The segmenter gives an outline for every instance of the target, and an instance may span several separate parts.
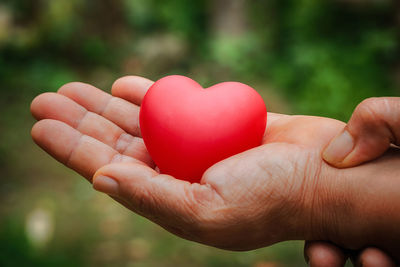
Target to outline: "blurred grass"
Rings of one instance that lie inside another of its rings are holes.
[[[157,226],[119,206],[107,197],[92,190],[90,184],[52,159],[32,143],[29,132],[34,122],[29,113],[29,102],[38,94],[48,91],[55,91],[64,83],[77,80],[91,83],[107,91],[116,78],[129,74],[142,75],[152,79],[157,79],[169,74],[188,75],[206,87],[220,81],[233,80],[244,82],[256,88],[265,99],[268,109],[277,112],[319,115],[347,120],[357,103],[368,96],[399,95],[399,57],[398,26],[395,21],[396,11],[394,1],[361,1],[357,4],[350,4],[346,1],[288,0],[255,1],[250,3],[244,1],[122,0],[93,1],[71,0],[3,0],[0,4],[0,165],[2,172],[0,187],[0,266],[219,266],[298,266],[303,264],[301,242],[287,242],[270,247],[248,252],[228,252],[182,240],[173,236]],[[225,24],[233,18],[236,27]]]

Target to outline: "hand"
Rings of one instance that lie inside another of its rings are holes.
[[[372,98],[365,100],[357,106],[350,120],[341,133],[341,134],[333,139],[323,153],[324,159],[333,166],[340,167],[352,167],[374,159],[380,156],[388,149],[390,145],[399,145],[400,141],[400,98],[393,97],[391,98]],[[306,242],[305,249],[305,255],[311,266],[343,266],[349,253],[332,244],[318,241]],[[367,266],[395,266],[394,261],[382,251],[376,248],[368,248],[361,251],[353,252],[353,262],[358,265]]]
[[[113,97],[89,85],[78,83],[67,84],[56,93],[46,93],[39,96],[33,101],[31,108],[33,115],[40,121],[32,128],[32,135],[35,142],[60,161],[90,180],[94,174],[93,184],[94,188],[109,194],[134,211],[154,221],[170,231],[188,239],[223,248],[234,249],[248,249],[271,244],[285,239],[301,239],[308,235],[311,210],[307,211],[303,206],[311,206],[310,200],[298,201],[303,198],[306,190],[316,190],[315,183],[308,181],[312,177],[316,177],[321,170],[322,161],[319,155],[322,148],[338,131],[344,124],[334,120],[312,117],[296,117],[274,114],[269,114],[269,133],[264,141],[264,145],[228,159],[210,168],[205,174],[200,184],[191,184],[156,172],[140,136],[138,125],[139,104],[151,82],[145,79],[136,77],[126,77],[115,82],[112,89]]]
[[[64,85],[57,94],[47,93],[37,97],[33,102],[31,109],[34,116],[40,120],[31,130],[34,141],[57,159],[89,179],[93,178],[94,188],[110,195],[132,210],[150,219],[171,232],[188,239],[225,249],[244,250],[256,248],[291,239],[330,240],[349,248],[358,248],[366,244],[375,233],[369,223],[370,213],[363,213],[363,208],[355,205],[356,216],[346,208],[340,209],[352,201],[357,204],[363,201],[358,196],[360,178],[348,179],[348,177],[370,173],[371,169],[387,170],[397,158],[388,156],[386,160],[361,168],[344,171],[333,168],[324,162],[320,156],[323,149],[331,139],[343,129],[344,123],[326,118],[269,114],[267,133],[262,146],[241,153],[216,164],[205,173],[200,183],[191,184],[157,172],[143,144],[138,127],[139,105],[151,81],[137,77],[125,77],[115,82],[112,89],[113,97],[89,85],[77,83]],[[359,231],[354,231],[353,221]]]

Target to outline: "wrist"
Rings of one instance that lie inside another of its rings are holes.
[[[296,197],[292,199],[292,203],[286,203],[285,206],[292,206],[293,213],[292,217],[296,218],[296,229],[290,239],[313,240],[328,240],[334,242],[340,233],[346,231],[342,230],[344,218],[349,216],[352,204],[349,198],[348,188],[350,183],[344,175],[337,169],[325,163],[318,152],[310,152],[307,159],[308,163],[302,171],[303,177],[298,177],[297,184],[295,192]]]
[[[306,186],[304,190],[303,203],[303,220],[306,224],[302,226],[306,235],[305,240],[323,240],[333,242],[337,244],[341,244],[343,239],[346,237],[349,227],[347,223],[354,214],[354,202],[351,198],[351,194],[352,183],[349,177],[343,173],[341,169],[334,168],[322,160],[316,160],[319,165],[313,175],[308,175],[305,179]]]
[[[357,212],[360,221],[364,222],[366,243],[390,250],[395,247],[399,250],[400,235],[400,151],[397,147],[388,151],[381,157],[376,160],[355,168],[353,175],[354,179],[352,186],[354,194],[357,194],[354,207]]]
[[[321,169],[318,185],[315,190],[315,208],[313,229],[321,229],[313,232],[315,239],[328,240],[349,249],[358,249],[368,245],[372,245],[383,248],[392,247],[400,242],[400,199],[400,150],[390,151],[380,158],[374,161],[356,167],[344,169],[337,169],[323,163]]]

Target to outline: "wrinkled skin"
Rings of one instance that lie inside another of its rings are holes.
[[[366,174],[378,169],[377,175],[393,172],[392,166],[400,163],[399,151],[389,153],[378,160],[362,166],[343,170],[332,167],[323,161],[321,152],[331,139],[343,129],[344,123],[333,119],[307,116],[292,116],[269,113],[266,134],[262,145],[234,156],[216,164],[207,170],[200,183],[191,184],[157,172],[140,136],[138,125],[139,105],[151,81],[138,77],[124,77],[115,82],[112,89],[113,97],[87,84],[73,83],[65,85],[56,93],[46,93],[39,96],[32,102],[31,111],[38,120],[31,131],[34,141],[55,158],[91,181],[95,189],[107,193],[131,210],[148,218],[173,233],[187,239],[221,248],[233,250],[246,250],[266,246],[280,241],[296,239],[307,240],[329,240],[343,247],[355,249],[372,244],[382,247],[393,254],[397,249],[398,231],[395,225],[381,225],[394,236],[393,243],[384,242],[382,232],[375,230],[378,224],[372,217],[388,215],[384,212],[379,213],[381,206],[372,203],[381,196],[384,187],[360,196],[359,192],[374,186],[374,180],[365,178]],[[363,209],[368,200],[375,206],[369,209]],[[116,183],[110,185],[104,177],[112,178]],[[387,197],[397,198],[392,194]]]

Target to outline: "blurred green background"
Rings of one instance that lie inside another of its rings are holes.
[[[87,82],[107,91],[118,77],[131,74],[157,79],[169,74],[187,75],[206,86],[219,82],[231,80],[244,82],[256,88],[265,99],[268,109],[277,112],[319,115],[347,120],[357,103],[369,96],[400,95],[400,58],[399,54],[400,6],[398,0],[271,0],[267,1],[219,0],[111,0],[95,1],[73,0],[0,0],[0,9],[0,266],[246,266],[267,267],[304,265],[301,241],[288,242],[250,252],[228,252],[182,240],[118,205],[108,197],[93,191],[89,183],[51,158],[32,143],[29,131],[34,122],[29,113],[30,100],[42,92],[55,91],[63,84],[72,81]]]

